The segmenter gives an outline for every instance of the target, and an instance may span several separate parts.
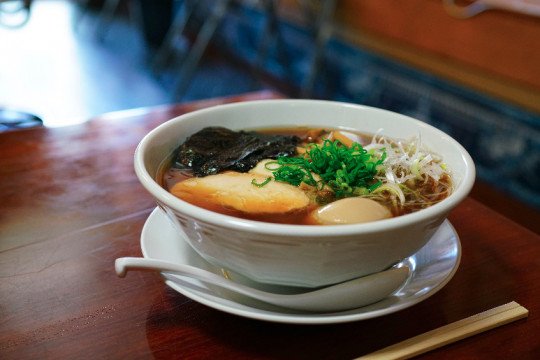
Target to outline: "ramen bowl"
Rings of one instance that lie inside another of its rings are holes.
[[[134,163],[136,173],[142,185],[155,199],[159,207],[165,212],[181,238],[188,242],[195,251],[212,264],[262,283],[307,287],[318,287],[381,271],[412,255],[425,245],[449,214],[467,195],[471,189],[475,178],[475,166],[467,151],[449,135],[421,121],[396,113],[376,108],[339,102],[312,100],[263,100],[217,106],[188,113],[163,123],[144,137],[136,149]],[[344,225],[294,225],[270,223],[243,219],[218,213],[195,206],[172,195],[156,181],[163,163],[186,138],[205,127],[222,126],[233,130],[265,128],[289,128],[299,126],[321,128],[337,128],[372,134],[381,131],[387,137],[403,139],[419,136],[424,146],[440,155],[451,173],[454,188],[452,194],[437,204],[413,213],[368,223]]]

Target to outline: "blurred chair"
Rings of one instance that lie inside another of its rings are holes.
[[[92,5],[92,0],[77,0],[76,2],[80,7],[81,9],[73,23],[76,28],[81,24],[82,20],[87,14],[88,10],[92,7],[96,6],[98,11],[97,20],[94,26],[95,31],[95,35],[98,40],[103,42],[111,27],[115,19],[115,16],[119,13],[121,5],[125,4],[129,18],[133,22],[138,26],[141,21],[140,18],[141,16],[139,8],[136,3],[136,1],[128,0],[124,1],[120,0],[104,0],[100,6]]]
[[[327,44],[333,33],[333,21],[337,0],[319,0],[316,5],[312,5],[313,1],[304,0],[301,2],[304,9],[308,22],[311,26],[311,31],[314,38],[314,43],[309,68],[304,81],[301,87],[301,97],[307,98],[313,96],[315,84],[321,69]],[[313,10],[314,6],[317,10]]]
[[[5,107],[0,107],[0,132],[10,130],[20,129],[34,127],[38,127],[43,125],[42,119],[35,115],[18,110]]]
[[[204,21],[194,41],[182,62],[180,69],[173,87],[173,100],[177,100],[183,96],[187,90],[200,60],[216,30],[226,16],[232,0],[217,0],[213,4],[210,9],[208,16]],[[162,45],[157,52],[153,66],[154,70],[158,70],[166,64],[170,56],[173,54],[177,38],[182,36],[190,19],[197,8],[198,1],[186,0],[183,3],[183,9],[177,13],[176,17]]]
[[[261,39],[257,50],[257,54],[254,63],[254,69],[260,69],[264,67],[264,63],[267,58],[270,47],[273,43],[277,48],[276,54],[277,52],[278,59],[290,74],[291,73],[290,60],[287,54],[286,43],[282,32],[279,26],[277,11],[278,0],[262,0],[262,7],[267,19],[265,26],[262,32]]]
[[[186,92],[202,57],[216,31],[231,9],[234,2],[233,0],[219,0],[211,2],[212,6],[208,9],[209,13],[205,18],[192,44],[185,55],[180,65],[180,69],[173,87],[173,100],[179,100]],[[180,37],[184,35],[188,23],[198,9],[201,2],[194,0],[183,0],[182,8],[177,14],[161,46],[156,53],[153,65],[153,70],[158,71],[167,65],[175,50],[175,45]],[[274,0],[260,0],[263,11],[268,18],[262,34],[254,63],[255,67],[262,65],[267,55],[270,43],[276,40],[282,43],[282,38],[279,31]]]
[[[12,29],[17,29],[22,27],[29,21],[31,12],[32,0],[22,0],[18,1],[12,0],[0,0],[0,25]],[[35,115],[13,108],[0,106],[0,132],[10,130],[33,127],[44,125],[42,119]]]
[[[30,14],[32,2],[32,0],[0,0],[0,26],[11,28],[18,28],[23,26],[27,23],[30,18]]]

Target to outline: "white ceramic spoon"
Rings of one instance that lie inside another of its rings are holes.
[[[124,277],[129,270],[144,270],[169,272],[199,280],[206,283],[215,285],[252,298],[271,304],[291,309],[318,312],[340,311],[357,308],[371,304],[383,299],[391,294],[401,287],[408,277],[410,269],[406,266],[391,269],[359,278],[298,294],[276,294],[263,291],[240,284],[208,271],[192,266],[172,263],[156,259],[125,257],[116,259],[115,264],[116,273],[120,277]]]

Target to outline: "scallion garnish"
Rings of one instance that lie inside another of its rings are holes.
[[[383,163],[386,155],[384,150],[380,156],[367,152],[359,143],[354,143],[349,147],[345,146],[339,141],[324,140],[323,145],[313,144],[306,145],[306,153],[300,156],[292,157],[278,157],[276,161],[268,163],[276,181],[286,182],[296,186],[303,182],[311,186],[316,186],[321,190],[326,184],[333,190],[337,198],[355,196],[360,193],[371,192],[382,184],[373,180],[378,171],[377,167]],[[316,180],[313,174],[319,175],[320,180]],[[275,167],[276,162],[280,167]]]
[[[267,177],[263,182],[259,183],[257,183],[257,179],[252,179],[251,184],[258,187],[262,187],[269,183],[270,182],[272,178],[271,177]]]

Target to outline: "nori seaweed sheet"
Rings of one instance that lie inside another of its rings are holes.
[[[232,170],[240,172],[247,172],[263,159],[274,159],[280,156],[292,156],[296,154],[296,147],[300,140],[297,136],[265,134],[249,131],[235,131],[222,127],[207,127],[192,135],[178,148],[174,166],[191,168],[194,175],[200,177],[214,174],[226,170]]]

